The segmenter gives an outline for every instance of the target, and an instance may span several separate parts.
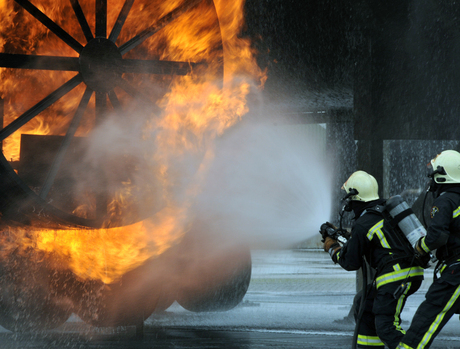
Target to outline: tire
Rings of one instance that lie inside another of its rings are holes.
[[[187,276],[194,279],[180,291],[180,295],[177,301],[182,307],[190,311],[197,312],[210,312],[227,311],[237,306],[243,299],[247,291],[250,282],[252,265],[250,251],[244,248],[242,251],[228,253],[205,257],[193,272]]]

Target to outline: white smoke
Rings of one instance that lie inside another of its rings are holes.
[[[188,215],[185,224],[192,224],[191,234],[204,234],[217,242],[224,242],[228,245],[243,244],[253,248],[287,248],[318,233],[319,226],[330,218],[331,202],[331,171],[325,149],[325,136],[318,137],[318,130],[326,131],[317,125],[290,123],[287,117],[271,115],[265,111],[251,112],[217,139],[211,138],[200,152],[187,151],[177,154],[175,150],[164,147],[158,148],[155,140],[131,141],[141,138],[142,128],[133,123],[129,125],[110,122],[101,124],[91,138],[90,154],[91,162],[109,164],[108,178],[115,177],[113,183],[124,173],[121,154],[128,154],[142,164],[142,168],[135,177],[131,174],[133,187],[142,188],[136,192],[130,191],[136,202],[144,203],[148,197],[154,203],[137,205],[138,209],[150,210],[151,216],[169,202],[187,207]],[[153,174],[158,172],[156,161],[160,157],[167,166],[171,184],[166,188],[161,188],[161,181]],[[162,194],[169,192],[169,201],[165,202]],[[159,135],[167,131],[159,129],[154,133]],[[160,156],[144,155],[155,153]],[[113,146],[107,147],[107,141]],[[189,229],[184,225],[184,232]]]
[[[263,121],[259,118],[255,121],[247,120],[237,125],[217,141],[215,158],[207,177],[203,190],[197,199],[195,209],[197,218],[213,233],[218,235],[227,243],[245,243],[254,248],[286,248],[318,233],[319,225],[329,219],[331,204],[331,175],[323,145],[316,143],[307,131],[309,125],[277,123],[268,115],[264,115]]]

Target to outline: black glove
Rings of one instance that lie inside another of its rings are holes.
[[[425,269],[429,267],[430,265],[431,255],[424,250],[421,245],[423,237],[416,242],[416,243],[414,247],[415,253],[415,257],[418,265]]]
[[[349,240],[350,239],[352,234],[351,233],[351,232],[346,230],[342,230],[341,232],[343,237],[347,240]]]
[[[339,235],[339,231],[337,227],[336,227],[332,224],[328,222],[325,223],[320,226],[320,233],[322,236],[322,240],[320,241],[324,243],[327,237],[329,237],[335,240],[337,240],[337,239]]]
[[[421,247],[423,237],[416,242],[416,243],[414,247],[416,254],[420,255],[418,256],[423,256],[427,254],[427,252]]]

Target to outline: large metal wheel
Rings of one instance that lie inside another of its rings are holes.
[[[69,272],[59,273],[56,293],[66,297],[73,305],[72,311],[88,324],[101,327],[112,326],[128,326],[142,324],[154,311],[166,309],[174,301],[167,298],[168,290],[164,287],[167,283],[167,277],[162,270],[166,261],[161,256],[147,260],[143,265],[124,274],[121,279],[114,283],[107,285],[97,280],[83,280],[75,278],[75,275]]]
[[[101,142],[100,157],[88,160],[87,155],[94,151],[94,139],[105,139],[104,126],[117,125],[118,130],[129,130],[132,125],[147,122],[164,111],[157,105],[177,80],[185,76],[214,76],[218,81],[223,79],[223,60],[222,39],[213,43],[213,55],[182,52],[179,46],[168,46],[164,31],[174,32],[174,25],[197,20],[203,13],[214,18],[213,23],[196,31],[195,38],[212,31],[221,34],[216,10],[211,0],[178,0],[174,8],[166,8],[172,3],[158,0],[122,0],[113,8],[109,8],[106,0],[7,0],[1,9],[10,8],[14,26],[4,25],[8,18],[3,17],[0,32],[0,109],[0,141],[2,153],[0,157],[0,210],[3,225],[53,228],[86,227],[93,228],[123,226],[145,218],[162,208],[161,189],[150,183],[145,187],[135,179],[151,171],[151,164],[144,165],[142,152],[136,157],[123,151],[123,145],[136,143],[138,138],[128,138],[136,133],[128,132],[117,139]],[[38,263],[31,257],[13,252],[0,261],[0,325],[15,331],[39,330],[53,328],[65,322],[71,312],[76,312],[86,321],[100,326],[137,324],[156,309],[169,306],[172,300],[164,296],[162,276],[152,276],[151,269],[160,270],[155,259],[125,274],[120,281],[109,286],[99,281],[78,279],[74,273],[51,263],[45,258]],[[128,220],[110,220],[109,204],[125,183],[136,183],[138,201],[128,204],[123,214]],[[45,134],[29,134],[29,126],[40,118],[39,124],[55,126],[52,132]],[[33,22],[40,27],[39,41],[26,43],[30,32],[38,32],[27,27]],[[15,138],[21,150],[18,158],[12,158],[8,146]],[[137,285],[145,276],[149,274],[149,284]],[[134,294],[131,287],[139,286]]]
[[[174,287],[177,292],[176,301],[185,309],[195,312],[208,312],[227,311],[237,306],[243,299],[248,289],[251,279],[252,265],[251,254],[248,246],[236,244],[230,239],[223,238],[217,239],[206,222],[195,221],[190,232],[177,248],[175,255],[176,269],[174,273],[177,282]]]
[[[87,153],[93,151],[86,143],[88,137],[103,137],[104,133],[93,133],[99,126],[115,120],[121,129],[130,127],[133,115],[146,114],[150,117],[161,112],[156,102],[162,98],[176,77],[191,74],[214,74],[217,80],[223,78],[223,62],[222,41],[215,43],[212,56],[213,62],[218,61],[218,68],[199,55],[178,61],[174,52],[166,50],[162,31],[180,21],[192,21],[200,16],[189,16],[191,11],[211,12],[215,15],[214,25],[203,28],[203,36],[207,31],[220,31],[217,15],[212,0],[184,0],[176,7],[165,11],[166,5],[160,1],[148,1],[120,0],[119,9],[108,9],[107,0],[90,1],[90,8],[81,0],[44,1],[10,0],[5,6],[13,6],[19,34],[0,33],[4,43],[0,58],[0,68],[6,68],[3,72],[13,72],[21,77],[17,83],[3,86],[4,103],[33,103],[25,108],[10,122],[1,127],[0,140],[3,144],[3,153],[0,157],[0,209],[3,221],[12,221],[24,224],[62,227],[79,226],[98,228],[106,225],[109,216],[108,205],[125,182],[135,183],[137,172],[152,170],[143,164],[141,153],[138,159],[119,151],[117,156],[103,154],[95,160],[85,160]],[[155,188],[143,188],[141,183],[136,189],[142,199],[127,208],[129,220],[110,222],[110,227],[131,224],[150,215],[161,207],[160,196]],[[27,135],[25,129],[40,115],[45,125],[58,113],[61,123],[55,134],[45,136]],[[21,46],[21,33],[27,33],[26,22],[22,23],[24,18],[38,21],[44,30],[42,36],[43,42]],[[20,140],[21,154],[19,159],[11,159],[5,148],[8,141],[15,137]],[[61,16],[57,19],[47,16],[47,10],[52,6],[60,5]],[[76,137],[82,124],[90,130],[82,137]],[[107,141],[102,147],[112,148],[120,146]],[[66,107],[67,99],[77,102],[73,108]],[[94,33],[87,19],[94,18]],[[47,40],[53,40],[54,46],[47,49]],[[109,14],[118,13],[115,21]],[[8,120],[7,111],[1,120]],[[111,20],[114,24],[108,33]],[[137,142],[134,138],[125,142]],[[136,18],[130,21],[134,12]],[[82,214],[81,207],[87,207]]]
[[[177,301],[182,307],[190,311],[197,312],[210,312],[227,311],[235,307],[240,304],[246,294],[250,283],[252,267],[250,251],[244,248],[238,252],[228,253],[223,256],[216,257],[211,255],[206,257],[204,262],[209,262],[207,265],[203,263],[192,273],[193,280],[199,280],[201,284],[193,283],[188,285],[182,289]]]

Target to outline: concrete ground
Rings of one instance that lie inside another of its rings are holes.
[[[252,251],[253,262],[252,279],[247,293],[241,304],[232,310],[220,313],[191,313],[175,303],[163,313],[154,314],[145,323],[145,335],[143,340],[136,339],[134,328],[93,328],[83,323],[74,316],[62,326],[56,330],[38,334],[14,334],[5,330],[0,333],[0,348],[181,348],[322,348],[347,349],[351,348],[354,324],[348,317],[356,287],[356,272],[347,272],[332,263],[328,255],[321,250],[282,250],[278,251]],[[431,348],[460,348],[459,319],[456,315],[449,322],[435,341]],[[420,290],[409,299],[402,315],[404,328],[409,328],[410,321],[432,280],[432,269],[427,269],[426,278]]]

